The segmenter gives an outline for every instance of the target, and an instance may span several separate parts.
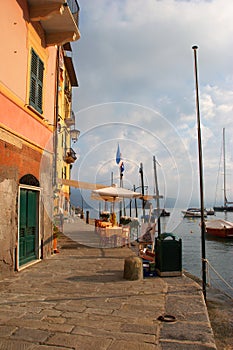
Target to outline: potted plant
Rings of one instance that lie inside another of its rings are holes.
[[[139,222],[138,218],[134,218],[132,219],[130,224],[131,228],[136,228],[136,230],[139,226]]]
[[[110,217],[110,213],[106,211],[102,212],[100,214],[100,219],[102,219],[102,221],[106,221],[107,222],[108,221]]]
[[[120,219],[120,224],[123,225],[129,225],[131,222],[131,218],[126,216],[122,216]]]
[[[59,235],[60,232],[58,226],[54,224],[53,227],[53,252],[55,253],[59,253],[59,252],[57,248],[57,239]]]

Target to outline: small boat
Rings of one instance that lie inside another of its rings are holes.
[[[161,210],[160,216],[163,217],[170,216],[170,212],[166,211],[165,208]]]
[[[206,209],[206,212],[208,216],[211,215],[215,215],[215,213],[214,209],[210,208],[211,209]]]
[[[212,220],[206,221],[205,225],[206,229],[206,234],[214,237],[223,238],[233,238],[233,223],[222,219],[215,219],[217,220]]]
[[[184,217],[196,217],[200,218],[201,216],[201,210],[198,208],[189,208],[186,210],[182,211],[182,212],[184,215]],[[204,212],[204,217],[208,216],[207,215],[206,209]]]
[[[169,212],[164,209],[159,209],[159,214],[160,212],[159,216],[162,217],[170,216],[170,212]],[[152,214],[153,217],[157,218],[157,209],[153,209]]]

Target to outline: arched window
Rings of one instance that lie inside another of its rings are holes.
[[[36,177],[31,174],[27,174],[22,177],[21,178],[19,182],[21,184],[27,185],[31,186],[40,187],[40,184]]]

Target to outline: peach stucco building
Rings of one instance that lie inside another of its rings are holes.
[[[54,188],[57,188],[57,161],[59,152],[68,152],[70,139],[63,145],[63,149],[57,150],[59,137],[58,122],[62,122],[69,132],[70,126],[65,125],[65,116],[60,107],[64,104],[65,93],[61,96],[64,86],[60,88],[61,71],[60,62],[62,54],[66,62],[66,49],[71,41],[78,40],[80,36],[78,25],[79,8],[77,0],[9,0],[1,2],[0,21],[1,54],[0,75],[0,275],[5,270],[19,270],[46,257],[53,252],[53,240]],[[69,61],[67,72],[68,77],[73,82],[73,86],[77,86],[77,82],[74,78],[74,70]],[[76,158],[73,153],[73,160],[66,164],[68,176],[70,172],[69,166]],[[71,117],[71,107],[67,119]]]

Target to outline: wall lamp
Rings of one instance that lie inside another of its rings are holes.
[[[77,142],[78,139],[80,134],[80,131],[76,129],[71,129],[70,132],[71,139],[74,143]]]

